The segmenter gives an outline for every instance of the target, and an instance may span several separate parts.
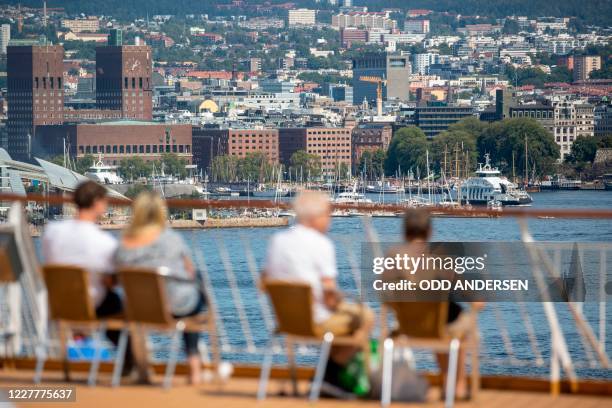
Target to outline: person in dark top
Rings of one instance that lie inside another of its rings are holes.
[[[437,252],[432,249],[429,243],[432,231],[431,218],[428,211],[421,209],[408,209],[405,214],[403,235],[405,242],[400,246],[391,250],[387,256],[394,256],[398,254],[414,257],[432,255]],[[452,337],[464,339],[476,324],[477,313],[485,304],[481,302],[471,302],[471,307],[467,311],[458,303],[452,300],[451,295],[442,293],[439,301],[444,301],[448,303],[447,323],[447,332]],[[392,270],[385,273],[384,280],[391,281],[401,279],[416,281],[426,279],[455,279],[454,272],[436,271],[418,271],[414,274],[408,274],[403,270]],[[461,347],[459,352],[456,391],[456,398],[460,400],[469,399],[465,366],[465,348]],[[436,356],[445,382],[448,369],[448,353],[437,353]],[[420,293],[415,295],[415,301],[431,301],[431,299],[419,299],[418,296],[424,296]],[[392,300],[409,301],[404,293],[403,299],[387,299]]]

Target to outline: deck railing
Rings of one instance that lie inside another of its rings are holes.
[[[518,297],[515,302],[489,304],[481,315],[482,372],[549,377],[555,392],[563,374],[573,383],[584,376],[610,380],[610,342],[608,334],[609,314],[604,283],[608,277],[607,263],[612,247],[609,243],[587,243],[581,243],[581,251],[596,251],[599,255],[601,289],[598,302],[583,303],[524,302]],[[215,303],[218,334],[224,359],[239,363],[258,363],[269,334],[274,328],[274,319],[266,298],[257,291],[257,283],[269,230],[262,231],[263,238],[246,230],[191,230],[182,233],[191,248],[194,261],[212,295],[210,301]],[[29,254],[30,258],[18,285],[0,285],[0,322],[18,332],[9,342],[10,347],[0,347],[0,356],[10,350],[25,356],[33,356],[37,339],[46,334],[46,308],[37,260],[28,249],[28,230],[14,214],[4,226],[11,225],[21,234],[25,249],[20,255]],[[354,234],[333,236],[344,263],[340,267],[340,282],[343,289],[358,297],[361,284],[358,241],[367,242],[380,252],[380,240],[376,224],[367,214],[373,211],[399,212],[406,208],[395,204],[380,205],[335,205],[336,209],[354,209],[365,214],[354,225]],[[500,210],[453,208],[431,208],[436,215],[471,217],[512,217],[518,221],[521,240],[526,243],[534,242],[527,220],[531,218],[549,218],[572,219],[582,218],[601,219],[608,229],[612,223],[612,210],[506,208]],[[181,200],[166,200],[170,208],[215,210],[255,208],[264,209],[289,209],[289,203],[258,200]],[[561,276],[556,251],[546,251],[527,245],[533,275],[537,278],[546,275]],[[26,197],[0,193],[0,203],[13,202],[13,213],[21,210],[14,203],[36,203],[56,206],[70,203],[70,197],[30,195]],[[164,359],[167,342],[162,336],[149,337],[153,356]],[[87,348],[72,341],[71,346],[75,358],[87,358]],[[313,349],[299,349],[302,363],[307,364],[314,359]],[[433,361],[418,353],[418,363],[433,368]],[[112,200],[112,206],[122,207],[129,205],[128,201]],[[275,346],[281,362],[282,343]],[[15,321],[15,313],[22,315],[18,325]],[[567,244],[559,243],[557,252]],[[361,234],[362,240],[354,239]]]

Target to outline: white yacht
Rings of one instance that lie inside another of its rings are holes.
[[[331,201],[335,204],[371,204],[374,202],[369,199],[362,193],[357,192],[357,184],[355,183],[353,187],[352,191],[348,191],[340,193]]]
[[[89,178],[99,183],[104,184],[119,184],[123,183],[123,179],[117,174],[115,166],[105,165],[102,160],[102,156],[99,156],[98,161],[86,171],[84,175]]]
[[[468,203],[476,205],[486,205],[491,201],[496,201],[505,206],[512,205],[528,205],[533,201],[530,195],[526,192],[517,188],[517,186],[502,176],[499,170],[491,167],[489,154],[485,154],[485,165],[480,164],[475,177],[471,177],[464,182],[455,184],[452,191],[453,199],[462,203]],[[460,200],[456,200],[459,195]]]

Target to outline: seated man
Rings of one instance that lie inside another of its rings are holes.
[[[430,241],[432,232],[431,217],[428,211],[423,209],[408,209],[404,216],[404,229],[403,233],[404,243],[397,247],[391,249],[385,256],[394,257],[398,254],[402,256],[417,257],[428,255],[444,255],[431,250]],[[449,336],[464,340],[475,330],[477,323],[477,314],[485,305],[481,302],[470,302],[470,309],[466,310],[458,303],[454,301],[451,293],[441,291],[439,297],[448,303],[447,322],[446,330]],[[403,280],[411,281],[416,283],[421,280],[438,279],[455,280],[457,275],[453,272],[437,270],[430,271],[421,268],[413,274],[404,270],[391,269],[384,273],[383,279],[388,282],[395,282]],[[465,348],[461,347],[459,351],[456,391],[456,398],[461,400],[468,399],[469,395],[464,361],[466,353]],[[395,294],[385,294],[390,299],[382,299],[386,301],[400,301],[411,302],[415,308],[419,308],[419,302],[425,301],[431,303],[426,294],[424,299],[420,298],[421,293],[401,293],[398,299],[393,298]],[[448,366],[448,355],[439,352],[436,356],[445,383]]]
[[[59,264],[79,266],[88,271],[90,275],[90,286],[89,291],[94,303],[98,317],[108,316],[120,313],[122,309],[122,303],[120,297],[113,291],[114,255],[118,245],[116,239],[109,233],[101,230],[96,223],[107,211],[107,193],[106,188],[92,181],[85,181],[78,186],[74,193],[73,199],[78,211],[74,219],[52,222],[46,227],[42,239],[43,256],[46,263],[51,264]],[[129,372],[133,364],[129,346],[124,369],[125,373]],[[119,332],[108,330],[107,335],[114,344],[118,343]]]
[[[328,196],[321,192],[306,191],[299,194],[292,205],[296,214],[297,226],[273,235],[269,246],[264,278],[291,281],[306,282],[312,287],[313,299],[313,320],[320,333],[331,332],[336,335],[347,335],[359,332],[365,339],[373,324],[374,318],[372,312],[364,306],[346,303],[337,289],[336,281],[337,273],[334,243],[325,235],[329,229],[331,217],[331,208]],[[341,366],[349,361],[356,351],[354,348],[340,347],[332,347],[331,359]]]

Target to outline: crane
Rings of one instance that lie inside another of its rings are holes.
[[[358,79],[364,82],[377,83],[377,116],[382,116],[382,85],[387,86],[387,81],[386,79],[374,76],[362,76]]]

